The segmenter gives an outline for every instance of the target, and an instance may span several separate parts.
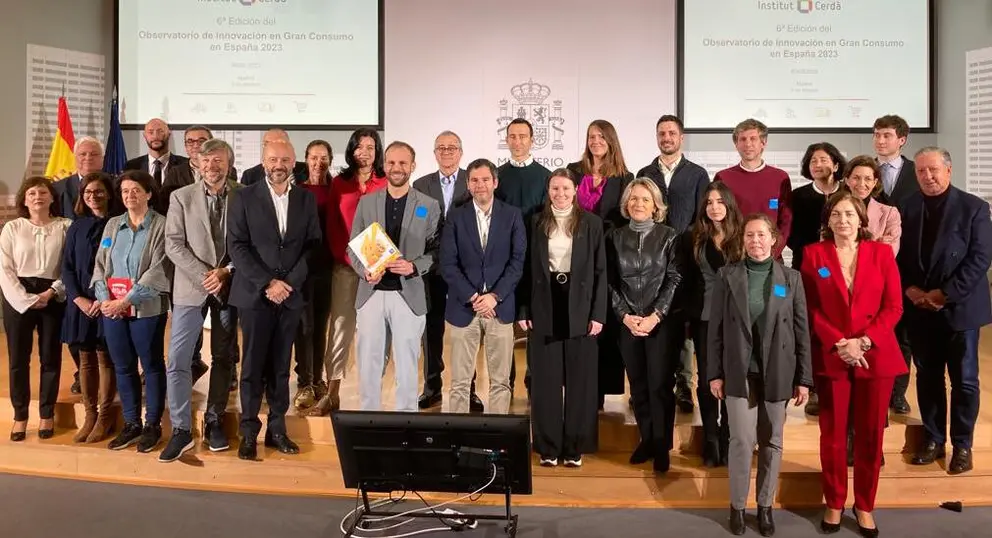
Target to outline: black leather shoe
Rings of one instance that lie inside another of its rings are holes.
[[[720,452],[718,443],[712,442],[704,442],[704,445],[702,455],[702,460],[704,467],[711,468],[715,468],[719,466],[720,456]]]
[[[835,523],[829,523],[822,519],[821,518],[820,527],[823,533],[828,534],[833,534],[839,532],[843,518],[844,512],[842,508],[840,515],[840,519]]]
[[[194,360],[191,366],[192,383],[195,384],[199,378],[206,374],[209,368],[205,362],[201,359],[197,359],[199,360]]]
[[[643,441],[641,441],[632,454],[629,460],[630,464],[635,465],[641,464],[646,462],[653,458],[653,449],[651,443]]]
[[[679,411],[684,414],[692,413],[694,409],[694,404],[692,398],[692,392],[690,388],[683,378],[680,377],[675,389],[676,399],[676,405]]]
[[[964,448],[953,448],[952,457],[950,462],[948,465],[948,474],[955,475],[964,473],[972,470],[973,468],[972,450]]]
[[[475,413],[484,413],[485,407],[482,401],[474,391],[470,395],[470,412]]]
[[[276,448],[280,453],[287,454],[299,454],[300,450],[297,444],[290,439],[286,434],[271,434],[267,433],[265,436],[264,443],[265,447]]]
[[[879,531],[877,525],[873,528],[862,527],[859,521],[858,526],[860,535],[865,538],[875,538],[879,535]],[[853,508],[856,521],[858,512],[857,508]]]
[[[26,432],[24,431],[16,432],[11,430],[10,435],[10,441],[15,442],[21,442],[25,441],[26,437]]]
[[[944,458],[946,454],[944,445],[938,445],[935,441],[931,440],[926,442],[922,448],[915,454],[911,461],[911,464],[916,465],[926,465],[934,463],[937,459]]]
[[[53,438],[55,433],[54,426],[54,419],[50,419],[52,427],[48,428],[39,428],[39,439],[49,439]],[[44,420],[41,422],[45,422]]]
[[[662,452],[656,449],[653,461],[653,469],[656,474],[664,474],[668,472],[670,468],[670,455],[667,450]]]
[[[809,398],[804,408],[805,414],[812,416],[818,416],[820,411],[820,407],[819,403],[818,396],[815,392],[809,392]]]
[[[442,393],[438,390],[426,390],[419,396],[418,403],[418,407],[421,409],[428,409],[442,404]]]
[[[775,531],[775,526],[772,514],[772,507],[764,507],[758,506],[757,516],[758,522],[759,533],[763,536],[769,537],[774,535]]]
[[[241,437],[240,440],[238,452],[238,458],[242,460],[255,461],[257,460],[257,439],[244,437]]]
[[[745,512],[744,509],[737,510],[732,507],[730,508],[729,527],[731,533],[735,535],[744,535],[746,528],[744,517]]]
[[[890,401],[890,408],[895,414],[905,415],[910,413],[912,409],[904,395],[893,395]]]

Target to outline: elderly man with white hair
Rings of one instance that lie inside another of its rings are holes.
[[[73,150],[75,161],[76,173],[58,181],[53,184],[59,204],[60,211],[63,217],[74,220],[76,216],[73,209],[78,193],[81,179],[90,173],[102,171],[104,156],[104,149],[102,143],[94,137],[85,136],[76,140]]]

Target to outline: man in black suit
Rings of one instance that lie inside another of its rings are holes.
[[[647,177],[653,180],[662,192],[668,207],[666,223],[681,234],[692,226],[710,179],[705,169],[689,160],[683,155],[684,127],[680,118],[673,115],[663,115],[656,124],[656,135],[660,156],[638,172],[636,177]],[[682,413],[691,413],[694,407],[692,396],[692,363],[694,352],[691,338],[685,338],[680,362],[676,367],[676,394],[677,406]],[[673,327],[684,325],[681,306],[684,301],[677,293],[670,316],[677,318],[669,322]]]
[[[418,178],[413,185],[415,189],[434,198],[441,208],[442,219],[438,232],[440,238],[444,218],[452,208],[458,207],[471,200],[467,187],[467,172],[459,167],[463,152],[460,136],[451,131],[444,131],[435,138],[434,155],[439,167],[437,171]],[[426,278],[427,288],[428,310],[423,338],[424,360],[424,388],[417,404],[422,410],[442,404],[442,380],[441,375],[444,370],[443,351],[445,305],[447,293],[447,286],[436,265]],[[484,413],[483,401],[476,395],[474,377],[470,393],[470,411]]]
[[[171,131],[168,125],[162,120],[158,118],[154,118],[146,123],[143,133],[144,139],[148,148],[148,153],[127,161],[123,170],[143,170],[152,175],[156,187],[161,191],[168,169],[186,164],[189,159],[171,153],[170,148]]]
[[[262,163],[245,170],[241,178],[241,183],[245,185],[250,185],[261,181],[265,179],[266,173]],[[263,135],[262,144],[263,153],[266,146],[270,143],[276,141],[290,142],[289,135],[285,130],[277,128],[267,130]],[[292,172],[293,179],[295,183],[301,183],[307,181],[309,171],[306,162],[297,161],[293,167]]]
[[[992,322],[992,305],[987,274],[992,260],[992,224],[989,205],[986,201],[951,185],[952,162],[949,154],[944,148],[926,147],[915,153],[915,171],[920,191],[909,195],[902,204],[902,233],[898,261],[904,292],[904,314],[917,371],[917,391],[920,414],[926,433],[925,441],[910,463],[925,465],[945,456],[948,406],[944,375],[951,379],[950,422],[950,440],[954,451],[946,468],[949,474],[960,474],[972,470],[972,441],[980,403],[978,346],[980,329]]]
[[[304,284],[308,270],[307,259],[311,248],[320,248],[322,235],[314,196],[304,188],[293,188],[289,180],[296,153],[290,143],[280,141],[268,144],[263,153],[266,181],[258,182],[235,193],[228,211],[228,250],[235,267],[229,302],[239,309],[244,350],[241,379],[241,413],[239,459],[250,460],[257,459],[257,437],[262,426],[258,416],[264,392],[269,408],[265,444],[287,454],[298,454],[299,448],[286,434],[285,416],[290,404],[289,382],[292,346],[306,301]]]
[[[167,214],[169,201],[172,192],[184,186],[192,184],[201,177],[198,166],[198,161],[202,144],[213,137],[212,131],[207,127],[200,125],[192,125],[184,131],[184,145],[186,152],[189,157],[186,162],[178,166],[169,167],[165,174],[159,199],[163,214]],[[236,182],[238,177],[233,161],[228,173],[228,179]]]
[[[917,181],[914,162],[901,155],[901,150],[906,143],[910,130],[908,123],[902,118],[896,115],[886,115],[875,120],[873,127],[873,143],[876,154],[876,159],[880,166],[882,175],[883,193],[882,201],[894,206],[902,213],[902,205],[915,193],[919,192],[919,185]],[[890,409],[897,414],[908,414],[912,409],[905,396],[909,384],[910,374],[896,377],[889,403]],[[912,354],[905,317],[896,324],[895,333],[908,368],[912,368]]]

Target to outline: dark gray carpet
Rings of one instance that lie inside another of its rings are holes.
[[[351,500],[231,494],[129,486],[0,474],[0,538],[68,537],[133,538],[207,538],[211,537],[264,538],[319,538],[340,536],[339,520],[355,506]],[[613,537],[622,538],[677,536],[688,538],[728,537],[725,510],[676,510],[519,508],[520,529],[517,535],[523,538]],[[965,507],[961,514],[939,509],[879,510],[875,515],[883,536],[947,538],[989,536],[992,532],[992,507]],[[819,537],[819,511],[791,512],[777,510],[777,537]],[[504,536],[500,523],[490,522],[456,535],[465,538]],[[425,520],[395,529],[397,533],[438,525],[437,521]],[[857,529],[848,509],[845,528],[835,536],[857,536]],[[462,507],[463,510],[497,512],[493,507]],[[456,536],[445,531],[427,536]],[[760,536],[752,526],[746,536]]]

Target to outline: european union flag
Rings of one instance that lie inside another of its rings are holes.
[[[119,118],[119,108],[116,87],[113,98],[111,102],[111,116],[107,142],[103,167],[103,171],[116,176],[121,174],[127,160],[125,144]]]

